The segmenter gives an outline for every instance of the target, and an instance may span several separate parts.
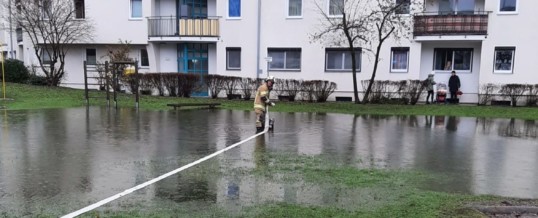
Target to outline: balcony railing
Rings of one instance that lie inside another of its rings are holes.
[[[422,36],[445,35],[487,35],[488,17],[488,12],[481,11],[479,12],[469,12],[462,14],[436,14],[429,13],[417,14],[414,17],[414,36]]]
[[[219,27],[219,22],[218,17],[196,18],[163,17],[148,17],[148,33],[149,37],[172,37],[176,36],[195,37],[218,37],[220,33]]]

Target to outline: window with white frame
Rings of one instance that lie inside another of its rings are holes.
[[[130,3],[131,3],[130,12],[130,18],[139,19],[143,18],[142,17],[142,0],[131,0]]]
[[[53,11],[52,5],[52,1],[50,0],[40,0],[36,1],[39,5],[42,15],[43,19],[49,19],[53,12],[52,9]]]
[[[325,70],[328,72],[343,72],[341,71],[347,72],[352,71],[352,58],[350,53],[347,48],[327,48],[325,58]],[[355,55],[356,71],[359,72],[361,71],[361,48],[355,48]]]
[[[241,68],[241,48],[226,48],[226,69],[229,70],[240,70]]]
[[[41,51],[41,59],[43,64],[46,65],[50,65],[52,62],[51,57],[47,51],[43,49]]]
[[[90,49],[86,49],[86,64],[89,65],[93,65],[97,64],[97,62],[96,49],[88,48]]]
[[[512,73],[513,71],[513,67],[515,55],[515,47],[495,47],[494,60],[494,72],[497,73]]]
[[[301,17],[302,15],[302,0],[289,0],[288,3],[288,16],[291,17]]]
[[[499,10],[502,14],[502,12],[507,13],[513,13],[517,12],[517,0],[500,0],[499,5]]]
[[[241,0],[228,0],[228,17],[231,18],[240,18],[241,16]]]
[[[336,16],[334,17],[342,16],[345,4],[344,5],[345,1],[343,0],[328,0],[328,11],[329,16]]]
[[[268,57],[273,58],[269,65],[269,70],[290,70],[296,71],[301,69],[301,48],[268,48]]]
[[[143,67],[149,67],[149,60],[148,53],[146,49],[141,49],[140,52],[140,66]]]
[[[473,50],[472,48],[434,48],[434,70],[439,71],[450,71],[454,70],[458,71],[469,72],[471,71]]]
[[[74,0],[75,12],[75,18],[80,19],[84,19],[85,17],[85,1],[83,0]]]
[[[391,48],[391,65],[390,72],[401,73],[406,73],[408,72],[409,54],[409,47],[394,47],[396,48]]]
[[[397,7],[395,11],[396,14],[410,14],[410,0],[396,0],[396,5]]]

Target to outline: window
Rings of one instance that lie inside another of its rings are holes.
[[[325,71],[352,71],[352,60],[351,53],[347,49],[343,48],[327,48],[325,58]],[[355,51],[356,61],[355,59],[357,73],[361,71],[361,48],[355,48],[357,50]]]
[[[51,58],[49,54],[46,50],[42,50],[41,53],[41,59],[43,64],[46,65],[50,65],[52,63]]]
[[[396,0],[396,6],[398,7],[395,11],[396,14],[410,14],[410,0]]]
[[[131,0],[131,12],[130,14],[131,18],[135,18],[138,19],[142,18],[142,0]]]
[[[37,3],[39,6],[41,10],[42,16],[43,14],[43,19],[49,19],[53,12],[52,5],[52,4],[51,0],[38,0]]]
[[[282,48],[268,48],[268,56],[272,58],[272,61],[269,66],[269,70],[300,70],[301,64],[301,48],[288,48],[290,49]]]
[[[240,18],[241,16],[241,0],[228,0],[228,17],[231,18]]]
[[[409,54],[409,48],[407,47],[399,47],[395,48],[391,48],[391,72],[401,72],[406,73],[408,72]]]
[[[502,12],[517,12],[517,0],[500,0],[499,11]]]
[[[434,70],[445,71],[450,71],[455,70],[471,72],[472,58],[473,48],[437,48],[433,50],[435,54],[434,57]]]
[[[86,49],[86,64],[89,65],[96,65],[97,63],[96,49]]]
[[[302,0],[289,0],[288,11],[288,16],[291,17],[301,17],[302,15]]]
[[[85,7],[84,0],[74,0],[75,8],[75,18],[80,19],[84,19],[85,17]]]
[[[341,16],[343,15],[344,5],[344,0],[328,0],[329,2],[329,6],[328,10],[329,12],[329,16]]]
[[[17,13],[20,14],[22,9],[21,0],[15,0],[15,4]]]
[[[149,67],[149,62],[148,53],[146,49],[141,49],[140,54],[140,66],[143,67]]]
[[[439,13],[442,14],[473,14],[475,9],[475,0],[464,0],[466,1],[458,0],[440,0],[439,3]]]
[[[229,70],[240,70],[241,68],[241,48],[226,48],[226,69]]]
[[[494,61],[494,72],[497,73],[512,73],[513,71],[513,67],[515,52],[515,47],[497,47],[495,48]]]

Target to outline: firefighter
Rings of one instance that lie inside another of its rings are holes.
[[[256,133],[262,132],[263,131],[265,126],[266,106],[274,106],[275,104],[269,100],[269,94],[272,89],[274,82],[274,76],[270,76],[265,79],[265,83],[263,84],[257,89],[254,102],[254,109],[256,116]]]

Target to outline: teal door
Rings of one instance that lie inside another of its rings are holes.
[[[192,96],[208,96],[208,90],[203,80],[204,76],[208,74],[208,44],[198,43],[183,43],[178,45],[178,73],[191,73],[199,75],[200,79],[200,85],[202,89],[192,94]]]

